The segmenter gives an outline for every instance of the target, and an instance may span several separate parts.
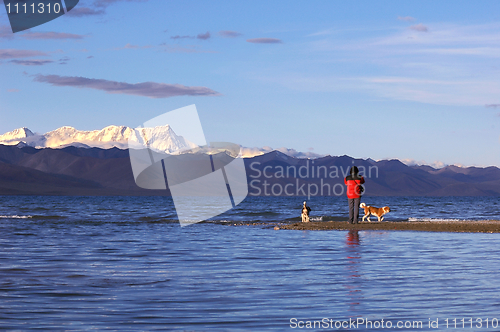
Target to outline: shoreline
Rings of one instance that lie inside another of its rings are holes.
[[[412,221],[396,222],[363,222],[356,224],[350,224],[346,222],[331,221],[325,222],[307,222],[309,223],[298,222],[286,225],[277,226],[275,229],[292,230],[311,230],[315,231],[330,230],[359,230],[363,231],[367,230],[406,231],[448,232],[486,233],[500,233],[500,220],[481,220],[479,221],[420,221],[416,222]]]

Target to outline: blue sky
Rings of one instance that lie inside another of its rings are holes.
[[[5,11],[0,7],[0,134],[23,126],[42,133],[67,125],[83,130],[99,129],[112,124],[134,127],[161,113],[195,103],[208,141],[227,141],[250,147],[285,147],[307,152],[378,159],[394,158],[420,162],[487,166],[500,164],[500,1],[430,1],[280,1],[177,1],[155,0],[131,1],[109,0],[81,0],[71,13],[27,31],[12,34]]]

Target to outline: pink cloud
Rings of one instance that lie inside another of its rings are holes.
[[[398,20],[410,22],[415,21],[415,18],[414,18],[410,16],[406,16],[404,17],[398,16],[397,20],[398,18]]]
[[[130,83],[113,81],[102,79],[96,79],[81,77],[50,75],[45,75],[37,74],[34,79],[35,82],[47,83],[56,86],[65,86],[81,88],[86,88],[104,91],[111,94],[123,94],[150,97],[151,98],[165,98],[177,96],[219,96],[219,93],[206,87],[198,87],[200,86],[191,87],[178,84],[171,84],[151,82],[147,82],[131,84]]]
[[[410,26],[409,28],[412,30],[418,31],[421,32],[428,32],[428,27],[427,27],[420,23],[420,24]]]
[[[67,13],[68,16],[78,17],[91,16],[101,15],[105,13],[106,12],[102,9],[95,9],[87,7],[79,7],[77,6]]]
[[[40,51],[30,50],[8,49],[0,49],[0,59],[10,59],[21,58],[39,56],[45,56],[49,54]]]
[[[211,37],[210,32],[206,32],[205,34],[199,34],[197,35],[197,39],[206,40],[210,38]]]
[[[60,40],[65,39],[82,39],[85,37],[82,35],[68,33],[50,32],[28,32],[21,35],[21,37],[22,37],[29,40],[39,39],[43,40],[52,39],[56,39]]]
[[[223,30],[224,31],[219,31],[219,36],[227,38],[233,38],[238,37],[242,35],[243,34],[235,31]]]
[[[267,44],[276,44],[283,43],[281,39],[273,38],[254,38],[252,39],[247,39],[246,41],[250,43]]]
[[[12,60],[9,62],[16,64],[26,66],[39,66],[55,62],[51,60],[40,60],[34,59],[36,60]]]

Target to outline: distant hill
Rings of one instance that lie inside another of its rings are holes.
[[[303,191],[298,192],[300,194],[309,187],[312,194],[317,185],[320,194],[323,186],[323,195],[329,195],[340,194],[340,188],[344,186],[343,179],[347,174],[351,166],[355,165],[365,172],[365,195],[377,196],[500,196],[500,169],[496,167],[488,167],[484,168],[472,167],[463,168],[455,166],[448,166],[440,169],[436,169],[429,166],[408,166],[397,160],[384,160],[376,162],[370,159],[357,159],[347,156],[340,156],[336,157],[328,156],[316,159],[295,159],[276,151],[264,155],[246,159],[247,171],[250,193],[265,195],[264,181],[268,181],[267,192],[272,195],[279,192],[279,188],[288,185],[290,193],[303,185]],[[293,175],[293,169],[298,170],[302,169],[302,174]],[[310,170],[307,178],[300,175],[306,175],[306,169]],[[327,183],[331,188],[330,194],[327,193]],[[270,191],[275,183],[275,193]],[[281,169],[285,169],[285,177],[281,173]],[[314,176],[310,175],[314,170]],[[336,191],[332,193],[334,186]],[[325,177],[325,168],[327,172]]]
[[[408,166],[397,160],[374,161],[370,159],[357,159],[347,156],[334,157],[330,156],[314,159],[300,159],[289,156],[277,151],[245,159],[250,195],[270,196],[279,195],[320,195],[329,196],[337,194],[344,195],[343,179],[353,164],[365,171],[366,185],[366,195],[377,196],[500,196],[500,169],[496,167],[485,168],[448,166],[437,170],[429,166]],[[130,164],[128,150],[119,149],[85,148],[71,146],[57,149],[45,148],[38,149],[28,146],[0,145],[0,195],[170,195],[168,190],[147,190],[137,187],[134,181]]]

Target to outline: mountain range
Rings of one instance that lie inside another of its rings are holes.
[[[181,136],[176,135],[174,131],[169,125],[151,128],[141,128],[137,132],[132,128],[124,126],[116,126],[112,125],[99,130],[88,131],[78,130],[69,126],[65,126],[43,134],[38,134],[25,127],[13,130],[0,136],[0,144],[7,145],[13,145],[28,146],[38,148],[62,148],[70,146],[85,148],[98,147],[98,148],[107,149],[115,147],[126,150],[129,146],[129,138],[133,137],[131,143],[147,140],[150,147],[155,150],[166,153],[170,153],[184,149],[196,146]],[[264,154],[275,150],[269,147],[255,148],[241,147],[241,156],[246,158]],[[300,158],[315,158],[323,156],[312,152],[300,152],[293,149],[283,148],[278,148],[277,150],[288,155]]]
[[[23,127],[7,133],[0,135],[0,144],[28,146],[36,148],[60,148],[71,146],[84,148],[97,147],[105,149],[116,147],[122,149],[126,149],[131,145],[138,143],[147,142],[148,146],[153,149],[161,152],[170,153],[188,148],[195,148],[196,145],[188,141],[181,136],[176,135],[172,128],[168,125],[151,128],[143,128],[135,129],[124,126],[115,126],[111,125],[101,130],[85,131],[78,130],[69,126],[65,126],[43,134],[35,134],[30,129]]]
[[[249,194],[262,196],[271,195],[302,195],[307,188],[325,188],[324,195],[333,195],[326,192],[327,187],[335,188],[338,194],[343,184],[343,178],[353,164],[366,172],[366,195],[381,196],[500,196],[500,169],[496,167],[466,167],[449,166],[439,169],[428,166],[408,166],[397,160],[388,160],[376,161],[369,159],[357,159],[347,156],[329,156],[313,159],[295,158],[275,150],[265,154],[244,159],[249,187]],[[58,148],[37,148],[21,143],[15,145],[0,145],[0,195],[169,195],[169,190],[145,190],[136,186],[131,169],[128,150],[115,147],[107,149],[92,147],[69,146]],[[28,134],[20,132],[20,136]]]

